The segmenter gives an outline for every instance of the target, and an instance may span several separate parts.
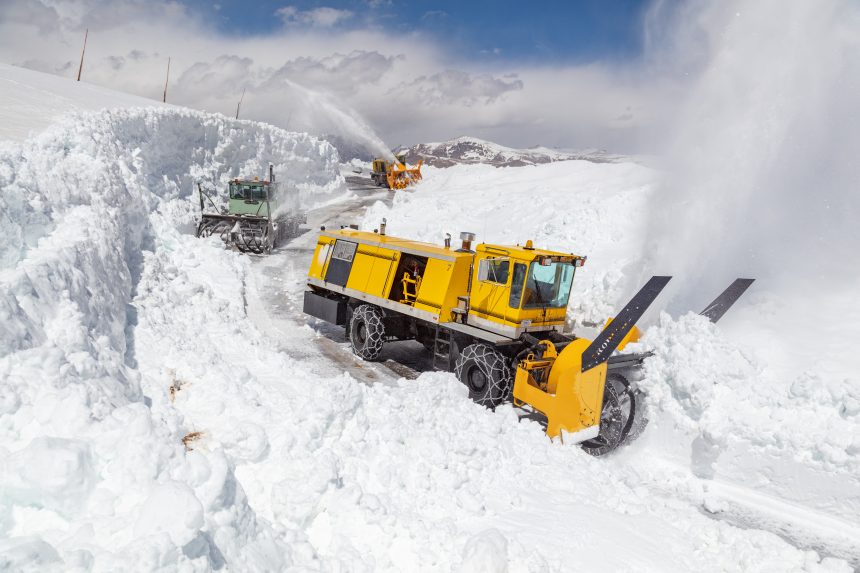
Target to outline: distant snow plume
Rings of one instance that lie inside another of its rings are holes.
[[[700,296],[702,286],[711,291],[734,276],[747,275],[767,280],[770,288],[808,278],[860,284],[860,267],[852,263],[860,243],[860,191],[860,114],[857,110],[857,95],[860,84],[860,5],[851,0],[828,0],[820,2],[770,0],[759,2],[699,2],[679,8],[662,3],[655,4],[652,21],[671,22],[669,29],[651,30],[652,54],[695,78],[678,112],[666,144],[667,182],[653,203],[647,245],[649,253],[647,271],[673,272],[694,282],[683,292]]]
[[[261,119],[275,109],[280,109],[282,117],[275,122],[291,129],[306,131],[317,134],[333,134],[367,150],[375,156],[385,157],[392,162],[395,158],[390,149],[363,118],[353,109],[329,94],[312,89],[279,75],[249,92],[245,108],[250,117]]]

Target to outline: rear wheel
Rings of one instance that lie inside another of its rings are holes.
[[[353,353],[365,360],[371,361],[377,359],[383,347],[385,331],[380,309],[371,305],[364,304],[355,309],[350,320],[349,335]]]
[[[643,420],[642,413],[641,393],[634,391],[625,377],[619,374],[609,374],[606,380],[600,424],[599,436],[581,443],[583,450],[592,455],[599,456],[609,453],[631,438],[631,431],[636,423]],[[641,426],[634,434],[641,433]]]
[[[455,373],[458,379],[468,388],[470,398],[476,402],[486,407],[493,408],[503,402],[508,396],[511,390],[513,377],[507,358],[486,344],[479,343],[464,347],[456,358]]]

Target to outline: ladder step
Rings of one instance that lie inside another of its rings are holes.
[[[437,323],[435,330],[435,335],[433,353],[434,355],[432,365],[434,370],[439,371],[448,371],[450,363],[451,331],[446,328],[440,328]]]

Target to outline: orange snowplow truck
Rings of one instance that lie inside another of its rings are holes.
[[[402,154],[395,157],[395,161],[391,162],[383,158],[377,158],[373,161],[372,166],[371,179],[379,186],[385,186],[391,189],[401,189],[414,184],[423,179],[420,171],[423,161],[419,161],[414,167],[407,167],[405,155]]]

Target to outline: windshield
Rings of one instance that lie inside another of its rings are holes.
[[[574,265],[569,262],[553,262],[548,265],[541,265],[538,261],[530,264],[524,291],[522,309],[530,308],[549,307],[558,308],[567,306],[575,269]]]
[[[259,183],[238,183],[234,182],[230,184],[230,199],[239,199],[265,201],[266,199],[266,190],[263,184]]]

